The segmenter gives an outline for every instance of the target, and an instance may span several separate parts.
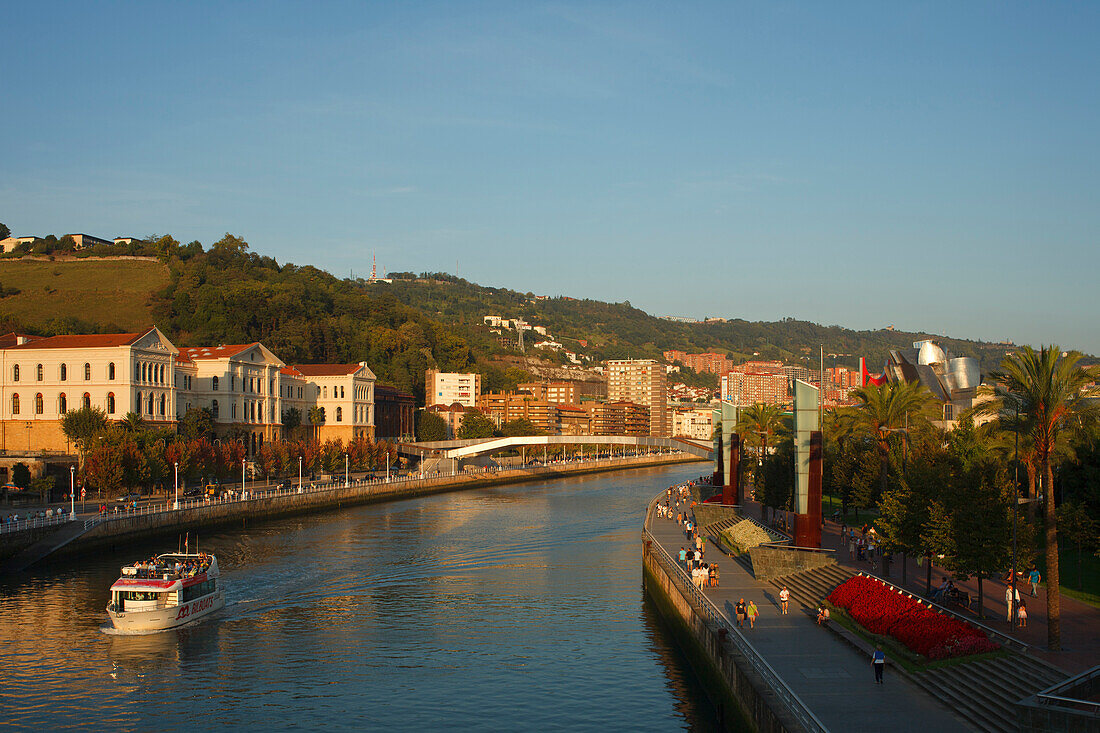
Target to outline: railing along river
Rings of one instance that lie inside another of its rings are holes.
[[[785,708],[807,732],[829,733],[824,725],[753,646],[737,627],[730,622],[704,592],[693,583],[685,570],[665,549],[650,531],[650,522],[657,504],[667,493],[662,492],[650,502],[646,514],[643,531],[643,540],[648,542],[652,554],[668,576],[682,593],[689,598],[692,605],[709,623],[725,632],[725,638],[731,641],[768,688],[773,692]]]

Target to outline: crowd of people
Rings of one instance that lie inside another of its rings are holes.
[[[2,518],[3,523],[13,523],[33,519],[45,519],[69,513],[60,508],[52,509],[29,511],[22,515],[15,513],[10,513]]]
[[[182,578],[194,577],[207,571],[210,566],[210,557],[205,553],[200,553],[197,558],[170,558],[153,556],[148,560],[136,562],[132,566],[136,571],[136,576],[140,578],[160,578],[167,575]]]

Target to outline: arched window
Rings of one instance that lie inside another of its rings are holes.
[[[322,387],[322,396],[323,398],[327,398],[328,394],[327,386],[323,386],[325,387]]]
[[[217,400],[213,400],[212,405],[212,415],[216,420],[219,416],[219,405]]]
[[[219,391],[219,379],[216,375],[212,379],[212,391]]]
[[[35,397],[35,413],[40,415],[44,413],[44,401],[42,393],[37,393]]]
[[[115,396],[113,392],[107,394],[107,410],[108,414],[115,414]]]
[[[141,414],[144,404],[143,400],[143,396],[141,392],[137,392],[136,399],[137,410],[138,414]]]
[[[115,365],[113,362],[108,364],[108,380],[115,380]]]
[[[20,379],[20,369],[18,364],[13,365],[13,381],[18,382]]]
[[[162,385],[165,380],[165,366],[161,364],[158,370],[159,376],[159,381]]]
[[[336,422],[341,422],[342,420],[342,407],[337,407],[336,410]]]
[[[166,415],[166,400],[165,395],[162,394],[160,398],[159,405],[159,413],[162,417]]]
[[[85,409],[91,409],[91,398],[89,393],[84,393],[82,399],[82,407]]]
[[[59,373],[60,381],[67,381],[67,365],[63,363],[60,366]]]
[[[154,414],[154,394],[150,393],[147,399],[147,414],[152,415]]]
[[[12,402],[11,411],[13,415],[18,415],[20,412],[20,400],[18,394],[12,394]]]
[[[91,381],[91,368],[90,363],[84,363],[84,377],[85,381]]]
[[[42,381],[44,376],[43,364],[37,364],[36,369],[36,375],[37,381]]]
[[[143,382],[148,381],[148,365],[145,363],[141,363],[141,373],[140,380]]]
[[[234,402],[231,405],[231,417],[232,419],[236,419],[237,415],[237,404],[238,403]]]
[[[65,393],[60,393],[58,400],[58,414],[64,414],[67,410],[67,402]]]

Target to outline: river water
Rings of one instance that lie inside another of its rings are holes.
[[[714,730],[713,714],[642,591],[639,535],[646,501],[670,483],[698,475],[701,463],[454,493],[263,522],[201,536],[201,548],[219,556],[228,608],[186,629],[145,636],[118,636],[104,632],[107,590],[125,562],[176,548],[174,539],[81,556],[0,583],[0,727],[53,729],[73,726],[116,731],[227,727],[252,730],[301,729]]]

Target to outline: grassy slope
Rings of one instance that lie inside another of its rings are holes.
[[[0,313],[11,315],[27,325],[39,326],[53,319],[73,318],[127,332],[140,330],[152,324],[151,295],[169,283],[168,268],[160,262],[124,260],[73,260],[35,261],[25,260],[0,260],[0,281],[4,288],[18,288],[21,293],[0,299]]]

